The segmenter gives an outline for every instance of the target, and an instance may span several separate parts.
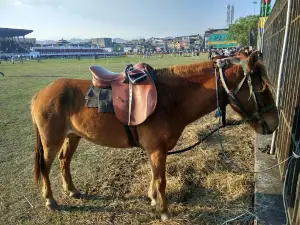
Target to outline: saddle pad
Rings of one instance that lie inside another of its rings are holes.
[[[110,88],[99,88],[92,86],[91,86],[87,92],[86,96],[85,97],[86,101],[86,105],[84,105],[88,108],[98,108],[98,112],[114,112],[114,109],[112,99],[112,89]]]

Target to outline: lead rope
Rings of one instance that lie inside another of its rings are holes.
[[[299,159],[300,159],[300,142],[299,140],[295,151],[293,151],[292,155],[282,162],[280,164],[290,159],[289,163],[288,164],[284,179],[282,195],[283,195],[283,202],[285,211],[286,221],[286,225],[290,225],[289,219],[287,215],[288,215],[287,207],[286,194],[286,189],[288,173],[292,164],[292,161]],[[261,219],[258,216],[251,212],[247,210],[242,214],[226,221],[221,224],[221,225],[225,225],[230,222],[232,222],[236,220],[245,216],[246,215],[250,215],[245,222],[249,221],[254,218],[258,221]],[[263,172],[270,169],[278,166],[279,164],[276,165],[268,169],[260,171],[258,172]]]
[[[229,157],[226,154],[224,150],[224,149],[221,136],[220,133],[220,128],[221,118],[219,115],[218,120],[218,130],[217,128],[218,137],[221,149],[222,154],[226,161],[226,163],[229,163],[230,161]],[[218,82],[217,69],[217,68],[215,68],[216,90],[216,96],[217,106],[217,110],[220,111],[219,100]],[[219,68],[220,69],[220,73],[223,73],[222,68]],[[225,85],[224,89],[226,87],[228,89],[226,85]],[[223,75],[219,76],[222,77],[222,76]]]
[[[288,225],[290,224],[288,215],[288,211],[286,197],[286,190],[287,180],[288,172],[290,169],[291,164],[292,166],[292,161],[296,160],[300,158],[300,142],[299,140],[295,151],[293,151],[292,156],[288,157],[291,158],[291,159],[288,164],[285,175],[283,187],[283,193],[282,191],[284,207],[286,216],[286,225]]]

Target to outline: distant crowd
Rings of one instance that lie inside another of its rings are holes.
[[[0,63],[1,65],[2,61],[7,63],[6,64],[10,62],[13,64],[15,64],[16,61],[18,61],[22,63],[24,62],[24,57],[21,55],[14,55],[10,56],[1,56],[0,59]]]
[[[208,59],[212,59],[214,57],[219,55],[224,56],[231,56],[236,54],[237,53],[239,49],[237,48],[232,48],[218,49],[214,49],[210,48],[208,52]]]
[[[237,53],[242,51],[246,53],[255,50],[255,48],[251,47],[246,47],[242,48],[236,47],[238,48],[232,48],[216,49],[209,48],[208,53],[208,59],[211,59],[216,56],[235,56]]]
[[[212,59],[216,56],[233,56],[243,48],[224,48],[214,49],[211,47],[208,49],[182,50],[166,50],[156,51],[148,50],[137,52],[129,52],[124,55],[131,56],[135,56],[144,58],[153,57],[160,57],[162,58],[168,55],[175,57],[191,57],[196,60],[198,60],[200,55],[204,53],[208,53],[208,59]],[[22,55],[13,55],[11,56],[0,56],[0,62],[12,63],[13,65],[17,61],[23,63],[24,60],[30,60],[34,59],[40,62],[42,57],[36,55],[36,57],[30,56],[26,57]],[[71,59],[71,58],[80,60],[83,57],[88,57],[86,56],[77,55],[75,56],[53,56],[43,57],[43,58],[47,59],[48,58],[52,58]],[[107,55],[103,55],[99,56],[94,54],[90,56],[95,60],[99,58],[109,58],[113,56],[119,56],[125,54],[118,54],[114,55],[113,53],[108,53]]]

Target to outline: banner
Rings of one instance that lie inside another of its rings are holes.
[[[228,39],[228,34],[226,33],[218,33],[220,32],[216,33],[210,34],[208,42],[208,45],[213,47],[214,48],[232,48],[237,46],[237,41],[229,40]]]

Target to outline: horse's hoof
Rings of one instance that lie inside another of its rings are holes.
[[[76,199],[80,199],[81,198],[81,194],[80,191],[76,191],[78,190],[74,191],[70,191],[69,196]]]
[[[46,200],[46,206],[49,210],[53,211],[57,209],[58,207],[58,206],[57,202],[53,199],[51,200]]]
[[[170,217],[168,213],[162,213],[161,215],[161,219],[162,221],[166,221],[169,220]]]

